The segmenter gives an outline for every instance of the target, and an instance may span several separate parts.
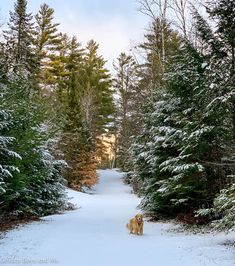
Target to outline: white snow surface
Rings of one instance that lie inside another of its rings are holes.
[[[234,241],[235,237],[234,233],[225,234],[221,233],[211,234],[201,234],[181,233],[170,230],[176,226],[170,223],[154,223],[145,221],[144,236],[130,235],[125,227],[129,219],[140,211],[136,209],[140,199],[131,193],[131,188],[122,183],[123,173],[113,170],[99,170],[100,182],[95,186],[93,194],[88,194],[67,190],[71,201],[81,208],[58,215],[44,217],[41,221],[33,222],[10,231],[0,240],[0,265],[40,265],[44,264],[70,266],[215,266],[230,266],[235,265],[235,253],[233,249],[222,244],[228,240]]]

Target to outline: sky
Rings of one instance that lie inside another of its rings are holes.
[[[122,51],[129,52],[129,50],[143,39],[143,35],[148,23],[148,18],[138,11],[138,0],[28,0],[28,12],[37,13],[42,3],[46,3],[55,10],[55,22],[60,22],[59,30],[70,35],[76,35],[79,41],[84,45],[91,39],[93,39],[98,42],[100,46],[99,53],[108,61],[106,65],[112,72],[113,59],[114,61]],[[9,10],[13,10],[15,0],[0,0],[0,16],[4,22],[7,22],[9,15]]]

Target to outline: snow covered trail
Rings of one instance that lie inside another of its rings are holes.
[[[0,265],[35,265],[52,264],[66,266],[221,266],[230,266],[235,265],[235,254],[233,250],[221,245],[227,239],[235,240],[235,235],[215,234],[194,235],[183,233],[175,233],[167,231],[174,226],[169,224],[145,222],[144,236],[129,235],[125,227],[128,220],[137,213],[136,207],[140,200],[134,195],[130,193],[130,188],[122,183],[122,173],[112,170],[100,170],[100,183],[95,187],[94,194],[90,195],[69,190],[69,196],[73,197],[71,201],[81,207],[74,211],[70,211],[63,214],[45,217],[39,222],[34,222],[11,231],[6,234],[5,238],[0,240]]]

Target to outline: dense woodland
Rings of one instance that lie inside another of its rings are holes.
[[[126,179],[133,187],[134,191],[142,197],[140,208],[154,219],[176,218],[187,223],[205,224],[211,222],[217,228],[230,228],[234,226],[235,214],[235,75],[235,4],[233,0],[212,0],[200,5],[187,0],[140,0],[137,4],[139,11],[149,17],[149,25],[144,34],[144,41],[136,45],[130,53],[122,52],[114,62],[114,72],[112,76],[105,66],[106,61],[98,52],[99,46],[93,39],[83,46],[75,36],[69,36],[59,31],[59,25],[54,17],[54,10],[44,3],[36,15],[27,12],[27,0],[17,0],[6,27],[2,27],[2,36],[0,50],[0,155],[0,219],[12,219],[46,215],[66,208],[65,185],[80,190],[95,184],[97,180],[96,169],[109,165],[100,136],[104,135],[114,135],[116,140],[113,146],[116,161],[111,164],[127,172]]]
[[[164,0],[139,0],[140,11],[150,17],[150,24],[145,34],[144,42],[137,46],[134,56],[121,54],[116,63],[116,77],[114,85],[120,96],[118,104],[118,116],[119,140],[117,157],[119,165],[128,172],[126,180],[132,184],[135,191],[143,197],[140,207],[145,213],[156,219],[163,218],[176,218],[187,223],[193,223],[204,224],[212,221],[216,228],[230,228],[234,226],[235,210],[235,107],[234,73],[235,69],[235,2],[231,0],[222,0],[206,1],[205,5],[198,5],[199,1],[192,2],[185,0],[176,1]]]
[[[96,171],[97,165],[96,154],[102,147],[98,137],[108,129],[113,118],[114,108],[111,86],[111,77],[105,66],[105,61],[98,53],[98,44],[91,39],[83,48],[75,36],[71,37],[58,31],[59,24],[54,20],[54,10],[44,3],[36,15],[27,12],[27,0],[17,0],[13,11],[11,11],[7,29],[3,29],[2,33],[0,69],[1,73],[0,79],[1,89],[0,98],[1,102],[0,143],[0,213],[1,217],[17,217],[40,216],[66,208],[65,185],[78,189],[92,185],[97,181]]]

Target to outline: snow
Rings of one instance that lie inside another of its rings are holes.
[[[235,251],[222,244],[226,241],[234,241],[235,233],[225,234],[192,234],[173,231],[174,225],[170,223],[157,223],[145,222],[144,236],[130,235],[124,226],[132,216],[139,212],[136,208],[140,201],[131,191],[130,187],[123,184],[122,179],[123,174],[113,170],[99,170],[100,181],[91,194],[88,194],[67,190],[72,203],[77,204],[78,209],[61,214],[44,217],[41,221],[28,224],[7,233],[5,237],[0,240],[0,265],[34,265],[53,264],[65,266],[143,266],[213,266],[230,266],[235,265]]]
[[[201,67],[204,68],[206,68],[208,66],[207,62],[203,62],[205,63],[202,63]]]

